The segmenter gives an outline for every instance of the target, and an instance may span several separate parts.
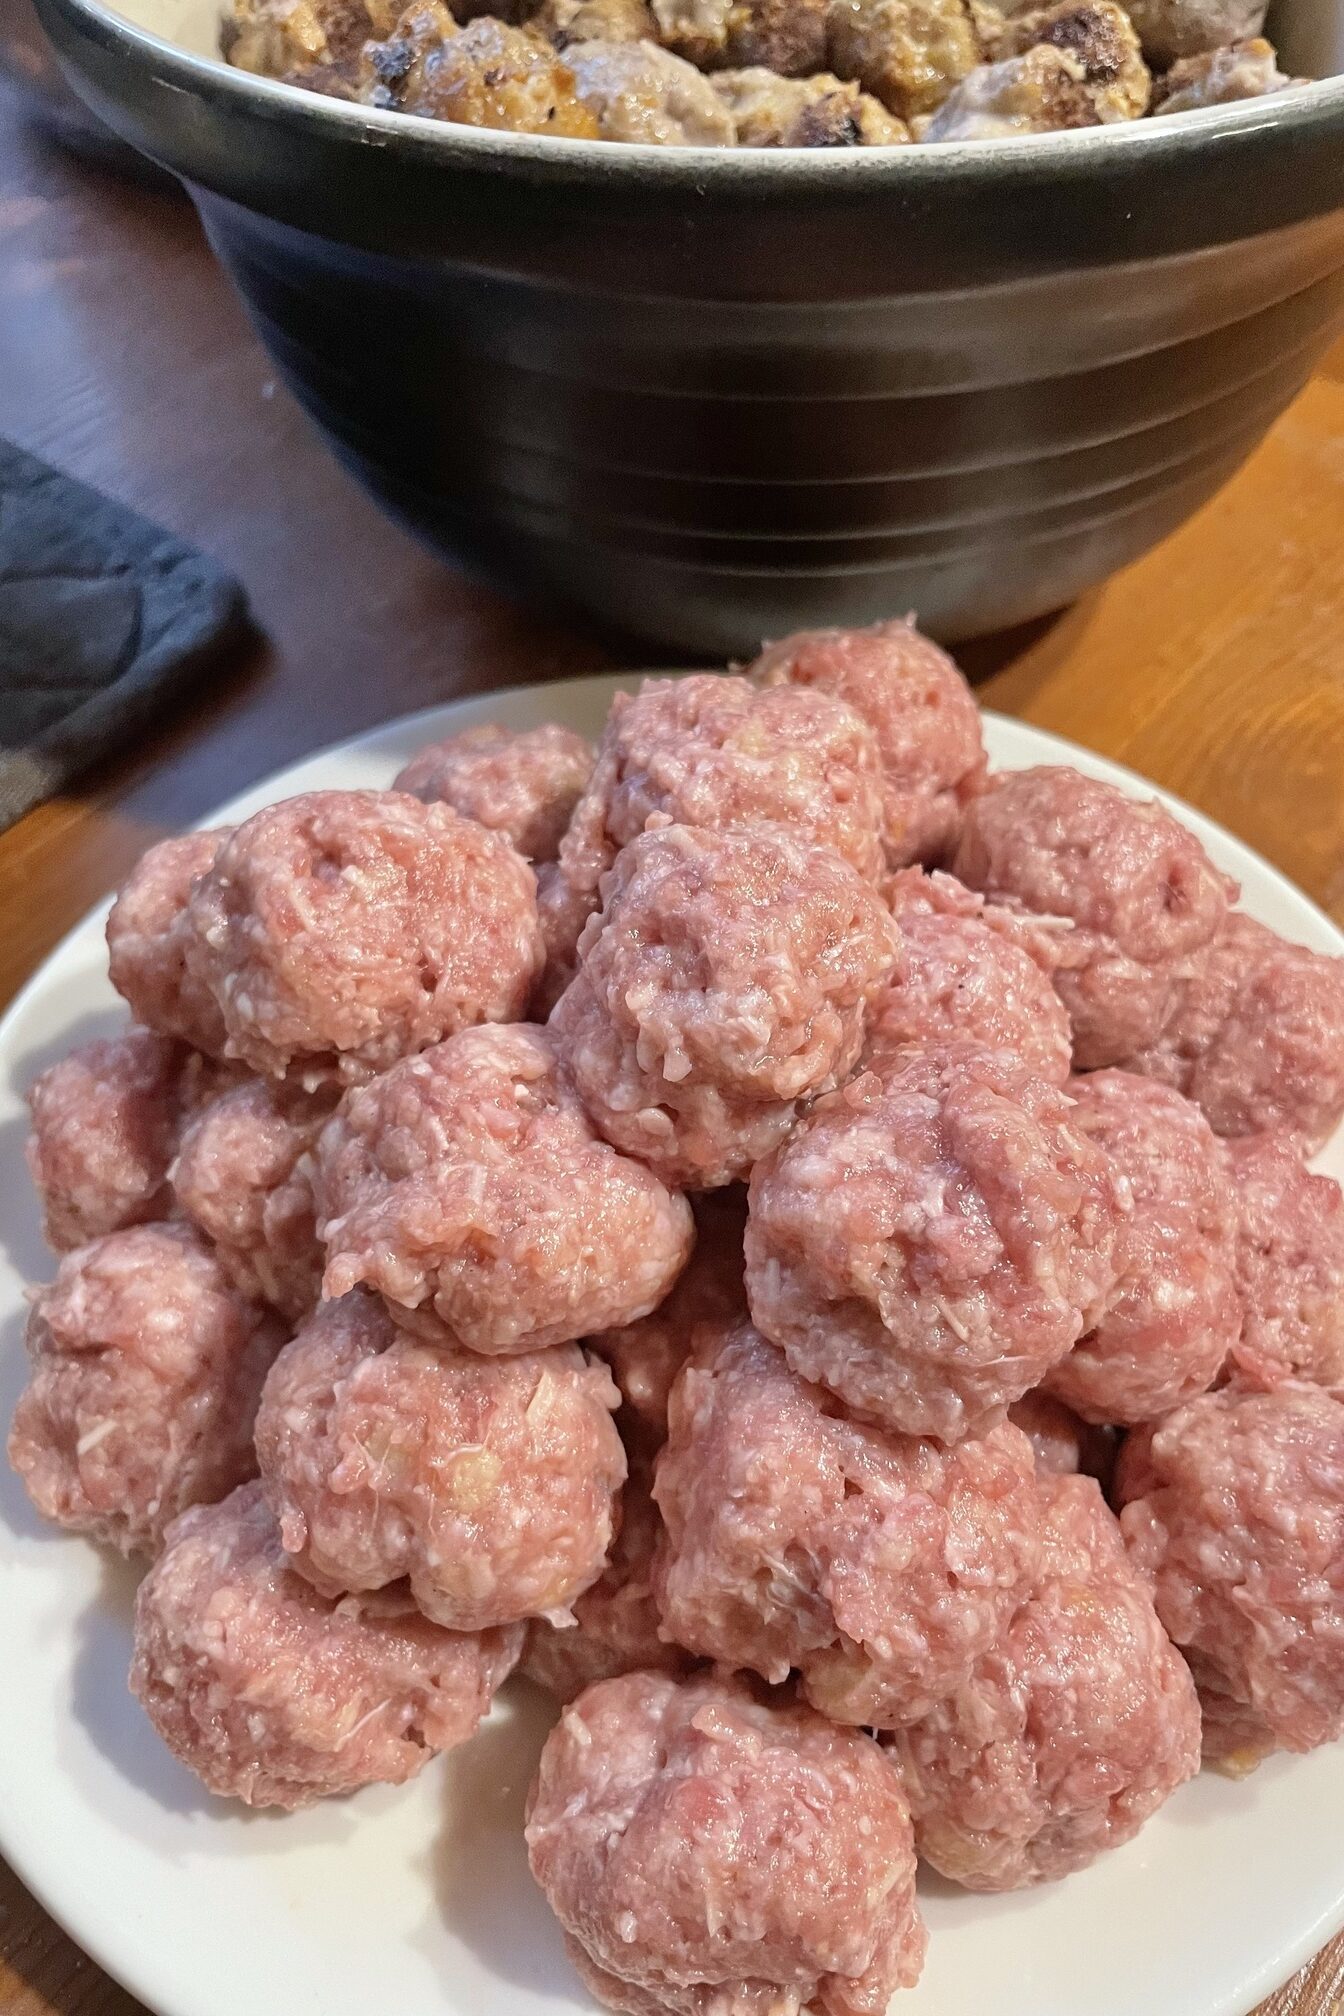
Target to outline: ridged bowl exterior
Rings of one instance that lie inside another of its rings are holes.
[[[913,608],[939,635],[962,638],[1058,607],[1166,535],[1229,476],[1303,382],[1344,308],[1344,88],[1330,82],[1254,118],[1247,107],[1107,133],[983,147],[761,158],[525,140],[389,119],[244,78],[132,31],[85,0],[41,0],[45,19],[77,84],[104,118],[191,183],[207,229],[284,375],[360,480],[430,541],[664,646],[722,657],[802,623],[854,622]]]

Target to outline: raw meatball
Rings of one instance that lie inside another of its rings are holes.
[[[1107,1154],[1130,1188],[1134,1207],[1120,1226],[1114,1251],[1118,1278],[1096,1324],[1048,1375],[1048,1388],[1086,1419],[1098,1423],[1134,1424],[1154,1419],[1211,1386],[1240,1333],[1242,1313],[1236,1282],[1237,1210],[1226,1152],[1197,1107],[1177,1093],[1124,1071],[1102,1071],[1072,1080],[1073,1125]]]
[[[997,900],[1014,901],[1038,915],[1065,920],[1065,963],[1055,980],[1073,1022],[1075,1067],[1081,1070],[1124,1063],[1160,1035],[1172,1008],[1183,966],[1211,943],[1224,926],[1235,887],[1209,860],[1198,840],[1155,801],[1135,801],[1117,788],[1066,767],[1046,767],[998,774],[969,807],[953,868],[959,879]]]
[[[574,97],[574,73],[540,34],[482,15],[460,30],[445,6],[419,0],[398,21],[389,40],[368,43],[363,53],[360,97],[371,105],[479,127],[584,139],[598,138],[597,123],[591,111]]]
[[[565,56],[574,73],[576,95],[596,119],[600,139],[680,146],[731,146],[734,140],[733,122],[708,80],[689,63],[651,41],[569,43]]]
[[[1053,46],[1082,63],[1090,99],[1099,124],[1139,118],[1147,111],[1153,83],[1127,12],[1113,0],[1058,0],[1058,4],[1032,10],[1011,20],[995,47],[996,59],[1019,55],[1036,46]]]
[[[804,77],[827,67],[827,0],[650,0],[661,42],[704,71],[736,66],[761,67],[783,77]]]
[[[360,1291],[321,1307],[278,1357],[267,1381],[255,1431],[262,1481],[292,1564],[324,1594],[379,1589],[406,1577],[419,1608],[435,1622],[455,1630],[478,1630],[539,1614],[566,1621],[571,1601],[599,1577],[613,1538],[613,1500],[627,1471],[612,1415],[619,1398],[609,1373],[572,1345],[498,1360],[420,1345],[398,1330],[377,1298]]]
[[[212,994],[187,964],[192,937],[188,907],[193,884],[212,867],[219,849],[234,829],[224,828],[172,837],[151,847],[142,857],[113,904],[106,926],[110,982],[129,1004],[135,1019],[164,1036],[177,1038],[211,1056],[222,1054],[226,1042],[223,1021]]]
[[[710,81],[733,120],[737,145],[764,147],[833,147],[908,144],[909,129],[866,92],[825,72],[805,78],[785,78],[762,66],[717,72]]]
[[[33,1372],[15,1410],[7,1451],[35,1506],[45,1517],[130,1553],[155,1551],[169,1522],[189,1505],[216,1500],[256,1472],[251,1434],[261,1386],[285,1334],[273,1316],[241,1296],[218,1260],[192,1228],[175,1224],[132,1227],[77,1249],[62,1260],[55,1281],[35,1294],[26,1337]]]
[[[911,1044],[921,1046],[955,1037],[1015,1055],[1044,1079],[1063,1085],[1070,1073],[1071,1033],[1067,1013],[1053,983],[1056,941],[1020,913],[985,901],[944,875],[907,870],[894,877],[889,889],[890,904],[900,929],[900,949],[895,973],[873,1004],[867,1054],[877,1060]]]
[[[812,1704],[837,1721],[887,1728],[917,1718],[962,1681],[1008,1622],[1039,1567],[1038,1501],[1032,1448],[1024,1436],[1007,1424],[952,1449],[862,1426],[841,1415],[825,1393],[791,1373],[781,1353],[746,1323],[704,1331],[671,1396],[668,1444],[658,1462],[654,1492],[669,1535],[656,1589],[666,1634],[690,1650],[778,1681],[796,1667]]]
[[[1095,1478],[1106,1490],[1114,1466],[1115,1438],[1108,1430],[1086,1423],[1064,1404],[1038,1388],[1010,1407],[1007,1418],[1024,1433],[1032,1443],[1038,1475],[1068,1475],[1082,1473]]]
[[[829,63],[839,76],[855,79],[900,118],[910,121],[934,112],[960,80],[985,60],[987,11],[974,0],[829,0]]]
[[[1083,62],[1075,56],[1048,43],[1034,45],[1024,53],[971,70],[916,133],[922,143],[986,141],[1093,126],[1100,122]],[[965,872],[958,860],[957,873]]]
[[[708,1189],[744,1176],[759,1157],[785,1139],[801,1103],[843,1081],[863,1044],[868,1000],[890,972],[898,949],[898,932],[878,892],[829,848],[814,847],[780,826],[721,832],[673,825],[646,832],[626,846],[603,886],[603,911],[585,930],[578,973],[551,1015],[557,1048],[595,1124],[611,1143],[648,1163],[668,1181]]]
[[[1205,1685],[1257,1716],[1278,1748],[1302,1752],[1344,1735],[1344,1404],[1318,1387],[1287,1382],[1266,1393],[1236,1384],[1200,1397],[1125,1441],[1117,1470],[1116,1491],[1131,1557],[1153,1584],[1158,1615]]]
[[[170,1528],[164,1551],[137,1592],[131,1686],[168,1747],[217,1795],[291,1809],[374,1782],[405,1783],[436,1753],[473,1735],[522,1648],[521,1626],[479,1635],[445,1631],[419,1615],[403,1591],[330,1602],[290,1569],[259,1486],[249,1483],[217,1505],[188,1512]]]
[[[1153,114],[1171,114],[1242,101],[1282,90],[1299,81],[1279,71],[1274,47],[1265,39],[1258,37],[1176,61],[1154,87]]]
[[[250,1079],[205,1107],[184,1131],[170,1176],[180,1210],[210,1237],[223,1264],[246,1293],[268,1302],[292,1320],[303,1316],[318,1299],[325,1257],[317,1232],[313,1186],[317,1137],[335,1105],[334,1087],[306,1093],[301,1087]]]
[[[1203,1107],[1216,1133],[1232,1137],[1289,1129],[1301,1136],[1306,1153],[1324,1144],[1344,1114],[1344,960],[1324,956],[1287,941],[1243,913],[1234,912],[1211,946],[1190,964],[1158,1042],[1135,1059],[1135,1068],[1176,1086]]]
[[[1118,1529],[1091,1478],[1061,1477],[1042,1486],[1047,1510],[1045,1567],[1041,1581],[999,1642],[982,1657],[968,1683],[918,1724],[889,1739],[912,1804],[919,1854],[944,1876],[974,1891],[1002,1891],[1063,1877],[1130,1839],[1200,1764],[1200,1712],[1191,1676],[1162,1628],[1149,1595],[1127,1562]]]
[[[1128,1200],[1105,1155],[1074,1126],[1072,1101],[1009,1055],[949,1043],[900,1057],[879,1072],[864,1073],[815,1106],[784,1147],[758,1164],[752,1175],[746,1245],[748,1294],[754,1320],[803,1377],[822,1381],[855,1411],[889,1427],[950,1442],[985,1432],[1095,1325],[1113,1284],[1116,1230]]]
[[[1127,9],[1148,60],[1160,69],[1178,60],[1259,36],[1267,10],[1263,0],[1132,0]]]
[[[545,927],[549,955],[560,960],[566,931],[599,907],[599,883],[622,847],[650,827],[674,824],[720,831],[771,821],[796,828],[801,841],[832,847],[871,881],[882,873],[880,771],[877,747],[871,731],[852,708],[826,694],[788,688],[764,691],[742,678],[705,674],[675,680],[646,679],[635,696],[616,695],[599,750],[597,766],[559,850],[561,888],[550,886],[546,898],[553,922]]]
[[[905,619],[859,629],[800,632],[767,646],[748,671],[767,686],[784,683],[816,688],[850,704],[875,732],[881,762],[885,847],[890,867],[944,859],[955,843],[965,803],[981,785],[986,763],[979,710],[970,689],[952,659]]]
[[[618,1421],[627,1446],[653,1455],[666,1439],[668,1398],[673,1382],[689,1354],[695,1330],[701,1323],[726,1320],[746,1313],[743,1243],[746,1219],[746,1190],[739,1185],[705,1194],[695,1199],[696,1241],[692,1257],[667,1297],[651,1314],[630,1325],[603,1332],[585,1341],[610,1366],[623,1400]]]
[[[595,751],[585,739],[566,727],[549,724],[516,733],[494,725],[476,727],[420,750],[395,778],[393,788],[429,802],[444,802],[463,815],[501,834],[532,862],[553,860],[561,837],[591,773]]]
[[[525,1832],[533,1874],[564,1929],[585,1981],[608,2007],[644,2015],[711,2016],[713,2011],[816,2011],[818,2016],[882,2016],[893,1990],[915,1983],[922,1965],[926,1937],[915,1900],[915,1861],[907,1803],[895,1770],[867,1734],[834,1729],[808,1709],[729,1676],[633,1673],[594,1685],[565,1711],[542,1752]]]
[[[28,1168],[43,1205],[45,1236],[58,1253],[131,1225],[164,1217],[171,1201],[166,1180],[182,1121],[179,1091],[186,1054],[179,1042],[133,1027],[118,1037],[86,1043],[42,1073],[27,1095],[33,1123],[26,1147]]]
[[[653,1564],[663,1525],[650,1495],[650,1471],[647,1461],[636,1462],[622,1494],[619,1529],[608,1563],[600,1579],[573,1602],[573,1623],[566,1628],[541,1618],[530,1623],[521,1669],[526,1676],[564,1702],[572,1699],[593,1682],[636,1670],[685,1673],[694,1665],[690,1656],[659,1638],[659,1617],[653,1594]]]
[[[478,1022],[507,1021],[520,1012],[542,965],[533,873],[508,843],[447,807],[394,792],[330,791],[302,794],[255,814],[222,845],[213,867],[193,890],[191,968],[211,987],[224,1017],[229,1051],[266,1077],[293,1074],[306,1084],[361,1081],[405,1056]]]
[[[545,953],[545,962],[528,1010],[532,1021],[545,1021],[577,969],[577,946],[584,927],[598,904],[593,890],[576,888],[556,863],[541,864],[538,871],[538,915]]]
[[[1262,1135],[1228,1145],[1238,1210],[1237,1277],[1243,1308],[1243,1329],[1233,1359],[1268,1383],[1287,1374],[1327,1387],[1344,1400],[1344,1195],[1334,1178],[1307,1170],[1292,1139]]]
[[[365,1282],[383,1294],[395,1319],[432,1343],[457,1344],[486,1354],[531,1351],[635,1320],[657,1307],[689,1256],[694,1229],[689,1205],[646,1167],[618,1153],[594,1133],[574,1092],[559,1072],[548,1032],[517,1025],[467,1031],[348,1095],[320,1141],[319,1200],[328,1255],[324,1292],[336,1297]]]

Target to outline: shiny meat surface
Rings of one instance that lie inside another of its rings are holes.
[[[603,1681],[566,1709],[543,1750],[525,1832],[533,1874],[574,1947],[586,1958],[585,1977],[608,2007],[705,2016],[721,2011],[815,2010],[819,2016],[882,2016],[892,1991],[916,1981],[926,1941],[914,1894],[915,1863],[908,1808],[897,1774],[876,1743],[860,1731],[835,1729],[808,1709],[729,1677],[638,1673]]]
[[[891,621],[859,629],[800,632],[767,646],[747,672],[766,685],[796,684],[824,691],[851,705],[875,732],[882,768],[885,848],[889,867],[896,868],[915,862],[935,864],[950,855],[959,831],[963,807],[982,782],[986,764],[979,709],[955,662],[908,621]],[[853,15],[856,23],[868,18],[862,7]],[[849,18],[842,7],[836,18]]]
[[[1075,1103],[1073,1125],[1104,1152],[1129,1186],[1133,1207],[1119,1227],[1114,1254],[1118,1278],[1095,1325],[1047,1376],[1048,1387],[1090,1422],[1132,1425],[1153,1419],[1212,1386],[1241,1331],[1242,1309],[1237,1284],[1237,1207],[1227,1153],[1197,1107],[1178,1093],[1126,1072],[1107,1070],[1074,1079],[1068,1088]]]
[[[733,120],[736,143],[743,146],[812,148],[909,144],[909,128],[869,94],[825,71],[805,78],[786,78],[760,66],[716,72],[710,82]]]
[[[1279,70],[1275,50],[1267,40],[1259,36],[1179,60],[1155,84],[1153,109],[1155,114],[1173,114],[1241,101],[1276,92],[1299,82]]]
[[[693,1222],[687,1202],[644,1166],[599,1139],[557,1065],[552,1040],[542,1028],[517,1025],[469,1030],[347,1095],[319,1143],[319,1203],[328,1256],[324,1290],[334,1297],[364,1283],[383,1294],[396,1321],[426,1338],[488,1353],[529,1351],[636,1320],[658,1306],[692,1250]]]
[[[805,1378],[820,1380],[854,1411],[898,1430],[951,1442],[986,1431],[1095,1325],[1114,1282],[1116,1232],[1129,1200],[1108,1159],[1074,1124],[1072,1101],[1010,1056],[956,1043],[900,1055],[881,1070],[861,1074],[813,1108],[782,1147],[753,1170],[746,1241],[748,1294],[754,1321]]]
[[[1064,1476],[1046,1485],[1046,1559],[1041,1579],[999,1642],[981,1658],[968,1682],[923,1721],[889,1738],[912,1804],[920,1855],[944,1876],[973,1890],[1002,1891],[1063,1877],[1129,1839],[1198,1768],[1201,1717],[1191,1676],[1159,1623],[1149,1594],[1127,1562],[1116,1523],[1091,1479]]]
[[[732,118],[708,79],[692,65],[653,42],[569,42],[564,57],[574,73],[576,96],[595,118],[600,139],[677,146],[731,146],[736,136]]]
[[[172,837],[149,848],[123,885],[110,911],[106,929],[111,983],[129,1004],[135,1019],[164,1036],[174,1037],[209,1055],[222,1055],[227,1038],[218,1006],[202,981],[188,969],[187,956],[192,937],[187,908],[194,882],[208,871],[231,828]]]
[[[419,0],[405,12],[386,41],[367,43],[361,58],[358,97],[373,106],[472,126],[583,139],[598,138],[596,118],[575,96],[573,72],[541,34],[482,15],[459,29],[448,10],[433,0]]]
[[[1026,1434],[1033,1447],[1038,1475],[1069,1475],[1081,1473],[1096,1478],[1104,1491],[1108,1488],[1116,1453],[1116,1438],[1109,1430],[1087,1423],[1053,1396],[1038,1388],[1013,1404],[1008,1413],[1008,1420]]]
[[[956,85],[986,59],[985,12],[972,0],[830,0],[828,15],[830,66],[838,75],[856,80],[896,115],[907,121],[935,112]]]
[[[521,1627],[479,1635],[448,1632],[424,1619],[401,1592],[329,1602],[289,1568],[259,1486],[251,1483],[216,1505],[187,1513],[171,1527],[164,1550],[137,1593],[132,1687],[169,1749],[217,1795],[290,1810],[376,1782],[400,1783],[412,1778],[433,1755],[473,1735],[520,1653]]]
[[[855,1424],[839,1411],[824,1390],[801,1380],[748,1323],[700,1332],[694,1357],[672,1391],[668,1443],[658,1461],[654,1491],[669,1537],[656,1586],[664,1626],[671,1639],[700,1654],[780,1682],[795,1668],[812,1703],[837,1721],[890,1728],[920,1716],[966,1677],[973,1662],[1001,1633],[1039,1566],[1038,1501],[1032,1446],[1008,1425],[953,1449]]]
[[[782,77],[805,77],[827,68],[827,0],[650,0],[660,41],[700,69],[712,71],[726,67],[763,67]]]
[[[220,1259],[244,1292],[269,1303],[291,1320],[307,1314],[318,1298],[325,1257],[317,1233],[313,1188],[316,1140],[335,1103],[334,1087],[309,1093],[299,1087],[251,1078],[204,1107],[184,1130],[171,1172],[172,1190],[179,1209],[210,1238]]]
[[[1082,64],[1089,99],[1099,124],[1140,118],[1148,109],[1153,83],[1127,12],[1113,0],[1057,0],[1057,4],[1014,16],[994,50],[997,58],[1019,55],[1036,46],[1054,47]]]
[[[405,1578],[421,1611],[449,1629],[478,1630],[540,1614],[566,1621],[569,1604],[600,1575],[613,1538],[613,1503],[627,1470],[612,1416],[618,1397],[608,1372],[573,1346],[497,1359],[421,1345],[396,1328],[377,1297],[358,1291],[321,1307],[280,1354],[267,1380],[256,1428],[257,1457],[266,1494],[294,1567],[326,1595],[378,1589]]]
[[[1344,1194],[1333,1177],[1307,1170],[1295,1141],[1284,1136],[1259,1136],[1228,1144],[1238,1210],[1237,1279],[1243,1306],[1243,1329],[1233,1359],[1264,1382],[1289,1374],[1328,1388],[1344,1399]]]
[[[155,1551],[169,1522],[189,1505],[216,1500],[256,1472],[251,1433],[261,1385],[285,1335],[274,1316],[242,1297],[214,1254],[189,1226],[147,1224],[117,1232],[65,1255],[53,1283],[35,1293],[26,1332],[32,1374],[15,1410],[8,1445],[9,1459],[42,1516],[130,1553]]]
[[[1210,50],[1228,46],[1259,35],[1267,12],[1264,0],[1133,0],[1128,10],[1148,60],[1157,67]]]
[[[867,1055],[876,1061],[905,1046],[962,1039],[1012,1054],[1047,1081],[1064,1084],[1070,1072],[1071,1032],[1067,1013],[1054,986],[1055,941],[1021,913],[985,901],[941,873],[926,875],[914,869],[899,872],[889,886],[889,902],[901,933],[896,971],[873,1005]]]
[[[579,971],[552,1013],[549,1030],[594,1123],[612,1144],[648,1163],[669,1181],[707,1189],[745,1176],[760,1157],[785,1139],[803,1102],[843,1081],[862,1049],[868,1001],[891,970],[898,950],[898,932],[878,891],[837,855],[780,827],[755,826],[725,831],[671,825],[645,832],[625,847],[602,886],[603,907],[581,938]]]
[[[171,1201],[166,1180],[182,1123],[181,1084],[186,1053],[178,1042],[134,1026],[118,1036],[84,1044],[42,1072],[27,1095],[33,1125],[26,1146],[27,1165],[42,1204],[46,1242],[59,1253],[91,1239],[166,1215]]]
[[[1184,967],[1221,932],[1236,888],[1209,860],[1198,840],[1156,801],[1136,801],[1115,787],[1066,767],[1046,767],[997,774],[968,810],[953,868],[958,878],[996,900],[1010,900],[1043,917],[1061,919],[1065,960],[1055,980],[1073,1024],[1075,1069],[1122,1064],[1158,1038],[1171,1010]]]
[[[1303,1752],[1344,1734],[1344,1404],[1316,1386],[1284,1383],[1267,1392],[1237,1383],[1199,1398],[1125,1441],[1117,1470],[1116,1491],[1131,1557],[1153,1586],[1158,1614],[1202,1682],[1258,1718],[1277,1748]],[[1225,1741],[1218,1742],[1218,1760],[1235,1762]]]
[[[429,802],[442,802],[505,837],[526,859],[535,862],[554,860],[560,838],[591,773],[595,753],[590,743],[567,727],[550,724],[517,733],[491,724],[470,729],[419,750],[395,778],[393,788]]]
[[[949,95],[917,134],[924,143],[988,141],[1098,125],[1099,121],[1083,63],[1077,57],[1050,44],[1035,44],[1024,53],[973,69]]]
[[[222,845],[209,872],[193,887],[189,968],[211,991],[223,1016],[229,1052],[266,1077],[292,1074],[304,1083],[359,1082],[403,1057],[477,1023],[506,1021],[520,1012],[542,965],[533,873],[508,843],[447,807],[395,792],[329,791],[302,794],[256,813]]]

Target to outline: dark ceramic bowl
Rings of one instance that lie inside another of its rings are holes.
[[[90,0],[37,0],[75,85],[106,122],[183,177],[279,368],[355,474],[429,541],[661,644],[722,657],[802,623],[861,621],[908,610],[953,640],[1059,607],[1170,532],[1232,473],[1310,373],[1344,307],[1344,78],[1227,109],[1026,140],[844,152],[676,150],[507,135],[368,111],[237,72],[213,57],[218,0],[131,0],[137,21]],[[1333,20],[1293,0],[1289,63],[1334,69]]]

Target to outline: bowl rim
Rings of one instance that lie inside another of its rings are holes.
[[[327,128],[331,138],[446,166],[498,164],[569,181],[715,186],[724,193],[785,184],[793,190],[873,183],[911,196],[936,184],[978,185],[983,182],[1048,185],[1063,176],[1102,171],[1106,163],[1124,158],[1129,173],[1161,167],[1224,141],[1285,140],[1308,129],[1344,137],[1344,74],[1314,79],[1267,96],[1181,114],[1036,135],[853,149],[683,147],[523,133],[461,124],[354,104],[237,68],[222,57],[201,55],[130,19],[103,0],[37,0],[39,17],[51,11],[75,31],[169,86],[280,122]]]

